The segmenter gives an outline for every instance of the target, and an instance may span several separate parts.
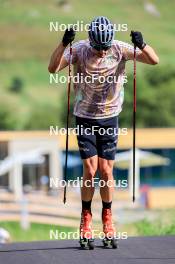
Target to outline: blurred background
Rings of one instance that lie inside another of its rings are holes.
[[[141,31],[146,42],[155,48],[160,58],[159,66],[137,65],[137,153],[136,157],[137,179],[136,183],[137,199],[135,204],[132,203],[131,194],[132,185],[131,181],[132,139],[132,93],[133,65],[130,61],[127,66],[128,82],[125,86],[125,96],[124,109],[120,116],[120,127],[128,128],[127,136],[120,135],[114,175],[116,180],[128,180],[128,187],[115,189],[113,206],[114,216],[119,232],[126,232],[130,235],[158,235],[175,234],[175,115],[175,106],[174,102],[175,94],[175,69],[174,58],[175,54],[174,37],[175,32],[174,19],[175,0],[169,0],[98,0],[94,1],[62,0],[32,0],[28,1],[16,0],[0,0],[0,106],[0,243],[16,241],[49,240],[49,229],[64,231],[72,231],[78,228],[81,208],[79,188],[68,187],[68,201],[66,205],[62,204],[63,188],[49,188],[49,177],[62,179],[64,170],[65,136],[48,134],[50,126],[65,127],[66,123],[67,89],[66,84],[49,84],[49,74],[47,68],[51,54],[62,38],[63,32],[49,31],[49,22],[56,22],[61,24],[75,23],[80,20],[85,24],[90,22],[95,16],[102,15],[107,16],[114,24],[128,24],[128,32],[116,32],[116,38],[130,43],[130,30],[136,30]],[[71,135],[69,144],[68,173],[69,179],[75,179],[82,176],[82,165],[78,151],[76,137]],[[100,216],[101,208],[101,200],[97,189],[93,200],[94,213],[94,226],[101,230]],[[76,33],[76,40],[88,38],[86,31]],[[71,98],[71,109],[73,109],[74,96],[72,91]],[[68,74],[66,68],[59,76]],[[74,127],[74,120],[72,116],[70,127]]]

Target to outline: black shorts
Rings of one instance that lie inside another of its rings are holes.
[[[115,160],[116,149],[118,138],[118,117],[116,116],[111,118],[97,119],[92,119],[77,117],[76,115],[76,125],[77,131],[79,131],[77,136],[79,149],[80,153],[82,159],[86,159],[95,155],[97,155],[102,158],[109,160]]]

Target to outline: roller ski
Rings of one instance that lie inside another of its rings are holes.
[[[102,215],[103,231],[105,236],[102,241],[105,248],[111,248],[115,249],[118,248],[118,242],[116,238],[116,234],[115,230],[113,226],[112,219],[112,214],[111,209],[103,209],[102,211]]]
[[[79,241],[81,249],[86,249],[93,250],[94,248],[94,240],[92,234],[92,226],[91,228],[92,222],[92,215],[90,210],[83,210],[81,215],[80,230],[80,241]]]

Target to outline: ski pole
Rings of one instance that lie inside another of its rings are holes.
[[[135,202],[135,151],[136,135],[136,45],[134,45],[134,70],[133,87],[133,202]]]
[[[65,160],[64,177],[65,184],[64,189],[64,196],[63,201],[65,205],[66,202],[66,194],[67,188],[66,190],[67,178],[67,169],[68,155],[68,151],[69,135],[68,130],[69,126],[69,122],[70,108],[70,98],[71,82],[71,68],[72,52],[72,43],[70,43],[70,50],[69,65],[68,70],[69,80],[68,84],[67,99],[67,114],[66,131],[66,153]]]

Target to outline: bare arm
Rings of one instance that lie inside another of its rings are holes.
[[[63,54],[65,50],[66,47],[71,43],[72,43],[75,37],[75,30],[74,32],[73,28],[67,28],[64,34],[62,41],[57,47],[51,56],[50,62],[48,68],[48,69],[50,73],[54,73],[59,71],[68,66],[68,62],[67,61],[64,57]]]
[[[143,50],[139,50],[139,53],[138,51],[136,57],[137,61],[147,64],[154,65],[155,65],[159,63],[159,58],[158,56],[152,47],[148,45],[146,45]],[[129,50],[125,50],[125,52],[124,53],[129,60],[133,60],[134,58],[134,52]]]
[[[137,56],[136,57],[137,61],[148,64],[155,65],[159,63],[159,58],[154,49],[150,46],[145,43],[143,39],[142,33],[138,31],[134,31],[132,30],[130,35],[131,37],[131,39],[134,45],[136,45],[140,50],[141,51],[137,52]],[[133,59],[133,53],[129,55],[130,59]]]
[[[137,60],[143,63],[154,65],[158,64],[159,62],[159,58],[158,56],[152,47],[148,45],[146,45],[142,51],[137,55]]]
[[[50,61],[48,68],[48,70],[50,73],[54,73],[59,71],[66,67],[68,64],[68,63],[64,57],[63,56],[63,55],[65,48],[62,43],[62,41],[55,50],[51,56]]]

